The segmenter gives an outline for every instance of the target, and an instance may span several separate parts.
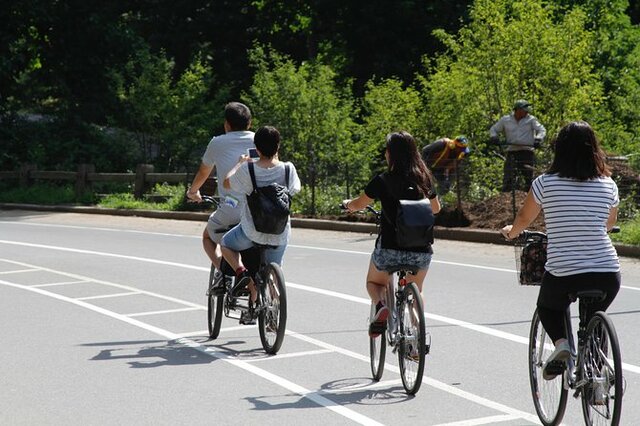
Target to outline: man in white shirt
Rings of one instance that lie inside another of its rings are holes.
[[[254,141],[254,132],[248,130],[251,125],[251,112],[247,106],[238,102],[231,102],[225,106],[225,119],[224,124],[225,134],[214,137],[210,141],[204,154],[198,171],[187,193],[189,199],[196,202],[201,202],[202,200],[199,190],[214,169],[217,182],[217,191],[220,198],[220,205],[210,216],[206,227],[203,233],[203,248],[217,269],[220,270],[221,255],[219,244],[223,234],[240,222],[241,213],[245,202],[245,196],[223,187],[223,181],[227,174],[236,164],[241,156],[247,153],[249,148],[255,148]]]
[[[498,144],[500,132],[504,134],[507,146],[506,151],[506,157],[504,167],[502,192],[509,192],[516,185],[517,175],[522,175],[524,181],[517,190],[528,191],[531,185],[535,161],[534,149],[539,147],[546,134],[546,130],[536,117],[530,115],[532,105],[522,99],[515,102],[513,113],[502,117],[490,128],[490,141]]]

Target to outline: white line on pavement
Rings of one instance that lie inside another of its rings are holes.
[[[76,284],[85,283],[89,281],[83,280],[73,280],[75,281],[56,282],[52,283],[29,285],[31,287],[45,287],[58,286]]]
[[[129,292],[117,293],[101,295],[90,296],[75,298],[75,300],[85,300],[102,299],[107,298],[120,297],[140,294],[140,293],[136,291],[133,291]]]
[[[44,290],[0,280],[0,284],[37,293],[79,306],[154,333],[212,357],[220,359],[302,396],[323,407],[362,425],[382,425],[372,419],[327,399],[318,392],[309,390],[286,379],[241,360],[235,359],[228,355],[189,339],[163,329],[82,301]]]
[[[36,269],[22,269],[20,270],[4,271],[0,272],[0,275],[16,274],[18,273],[33,272],[38,270]]]
[[[192,311],[200,310],[199,308],[191,307],[184,308],[170,309],[164,310],[152,311],[148,311],[136,313],[126,314],[126,316],[131,317],[148,316],[153,315],[157,315],[170,313],[174,313]],[[186,337],[185,335],[181,335],[182,337]]]
[[[0,284],[2,284],[27,290],[80,306],[157,334],[214,357],[221,359],[268,380],[315,402],[319,405],[351,419],[361,424],[380,424],[373,420],[341,406],[322,396],[323,391],[311,391],[272,373],[252,366],[245,360],[238,360],[209,346],[204,346],[199,343],[175,333],[160,328],[86,302],[40,289],[0,280]],[[536,423],[535,416],[488,399],[456,388],[433,379],[423,377],[423,383],[446,392],[507,414],[515,415],[519,418]],[[333,352],[339,353],[364,362],[369,362],[369,357],[287,329],[286,334]],[[80,277],[81,276],[47,268],[40,268],[41,270],[68,276]],[[385,364],[386,369],[399,373],[399,368],[390,364]],[[1,259],[7,262],[20,265],[35,267],[27,264],[6,259]],[[93,282],[101,282],[87,277],[81,277]],[[119,284],[108,283],[110,285],[127,288]],[[185,300],[184,304],[191,304]],[[143,292],[153,295],[151,292]]]

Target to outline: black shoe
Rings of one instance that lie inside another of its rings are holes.
[[[240,325],[255,325],[256,323],[255,317],[254,314],[253,304],[251,302],[247,311],[242,312],[239,322]]]
[[[236,281],[235,284],[229,293],[234,297],[248,295],[249,291],[247,287],[252,281],[251,275],[249,271],[245,269],[240,275],[236,277]]]

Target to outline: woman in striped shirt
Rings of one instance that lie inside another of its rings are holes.
[[[588,319],[595,311],[607,309],[617,294],[621,284],[620,266],[617,254],[607,233],[616,224],[619,201],[618,189],[605,162],[605,156],[591,126],[582,120],[567,124],[561,129],[554,143],[554,160],[549,170],[534,181],[522,207],[511,225],[506,226],[500,231],[508,240],[517,237],[538,215],[543,210],[548,238],[547,260],[537,303],[540,319],[545,329],[554,342],[556,348],[547,361],[545,366],[554,361],[565,361],[571,356],[563,323],[564,313],[570,302],[569,295],[580,290],[597,289],[606,291],[606,299],[589,307]],[[548,374],[543,370],[544,379],[552,380],[555,374]]]

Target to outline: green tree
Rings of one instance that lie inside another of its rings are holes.
[[[416,137],[420,146],[427,143],[425,131],[426,126],[420,94],[417,90],[411,87],[407,87],[398,79],[392,78],[376,83],[372,80],[366,84],[366,90],[362,103],[362,123],[359,133],[366,158],[378,160],[372,166],[374,170],[382,170],[386,165],[383,154],[385,147],[385,138],[390,132],[404,130]]]
[[[208,88],[213,85],[212,72],[197,57],[192,63],[175,81],[173,77],[174,63],[162,53],[155,55],[144,49],[136,58],[128,63],[124,73],[114,72],[113,77],[119,98],[123,106],[123,112],[117,122],[120,126],[132,132],[140,147],[142,154],[141,162],[153,162],[160,170],[173,171],[193,168],[189,161],[196,149],[204,144],[210,136],[212,125],[223,122],[221,103],[228,95],[227,87],[222,86],[211,100]]]
[[[318,187],[344,182],[345,165],[357,163],[359,158],[356,144],[352,144],[353,122],[353,103],[347,91],[335,85],[335,74],[330,67],[317,61],[305,62],[298,66],[289,58],[272,50],[267,51],[259,46],[251,52],[252,62],[255,68],[254,81],[246,96],[256,118],[256,125],[272,125],[278,128],[282,136],[281,159],[293,161],[297,168],[302,182],[311,192],[309,212],[314,215],[316,207],[316,191]]]
[[[560,14],[554,5],[538,0],[517,1],[501,0],[476,0],[471,10],[469,23],[455,36],[439,31],[439,36],[448,50],[427,65],[430,74],[422,78],[430,126],[429,133],[433,136],[460,133],[469,135],[477,148],[481,148],[488,137],[488,129],[501,115],[510,111],[515,99],[524,98],[535,104],[535,114],[545,126],[551,137],[564,122],[575,119],[597,120],[604,107],[603,87],[592,65],[593,32],[585,28],[586,15],[578,6]],[[498,174],[498,168],[483,167],[475,167],[473,173],[482,173],[488,170]]]

